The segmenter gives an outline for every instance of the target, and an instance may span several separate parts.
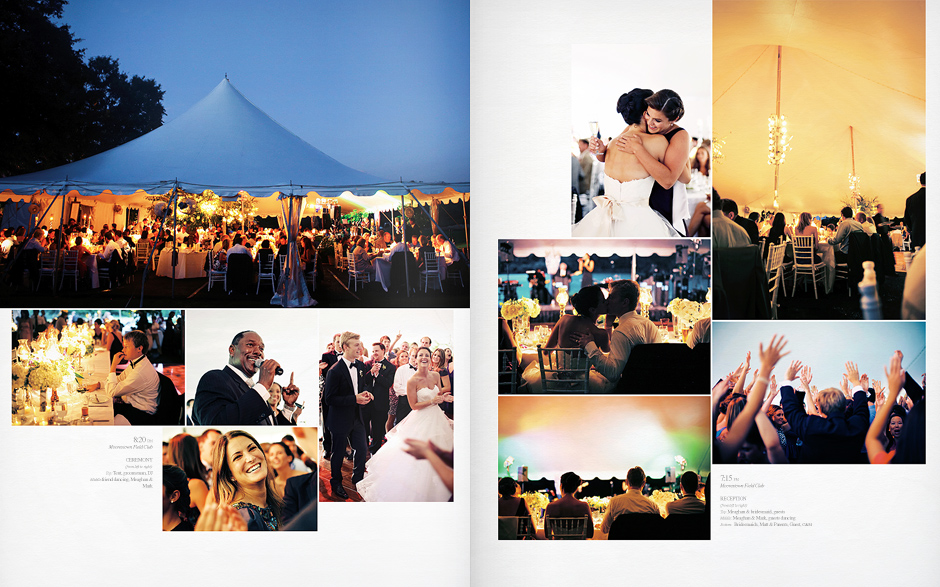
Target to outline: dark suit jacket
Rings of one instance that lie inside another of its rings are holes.
[[[924,246],[926,237],[926,187],[921,187],[919,191],[907,198],[904,216],[904,223],[910,233],[911,241],[911,246]]]
[[[333,435],[345,436],[351,431],[356,420],[364,423],[364,412],[357,403],[350,371],[343,360],[338,360],[327,372],[324,388],[323,402],[330,407],[326,417],[325,424]],[[360,393],[368,389],[363,379],[362,375],[358,375],[358,389]],[[354,362],[358,369],[359,373],[364,374],[367,368],[359,361]]]
[[[754,221],[740,215],[736,215],[733,221],[740,226],[747,232],[748,236],[751,240],[752,244],[759,244],[759,230],[757,225]]]
[[[193,417],[197,424],[206,426],[219,425],[269,425],[268,416],[272,416],[273,412],[265,401],[230,369],[227,367],[220,370],[213,370],[204,374],[198,383],[193,410]]]
[[[790,385],[781,386],[781,403],[787,420],[794,434],[802,439],[801,463],[858,463],[863,462],[861,451],[869,425],[868,394],[864,391],[859,391],[854,394],[849,414],[836,414],[827,418],[805,414],[802,393],[797,394]]]
[[[369,404],[370,410],[374,411],[378,410],[387,414],[389,407],[389,390],[392,386],[394,382],[396,367],[391,364],[387,359],[383,359],[382,364],[384,368],[380,370],[379,375],[373,377],[370,371],[366,371],[363,376],[362,380],[373,393],[375,399]],[[371,370],[372,365],[371,361],[365,364],[366,368]]]
[[[287,525],[296,514],[308,506],[311,502],[315,503],[318,498],[317,477],[315,473],[309,473],[307,474],[298,476],[287,479],[284,495],[284,503],[282,511],[282,524]],[[312,528],[303,528],[307,530],[316,530],[316,517],[314,515]]]
[[[325,362],[327,364],[326,371],[327,371],[336,363],[338,359],[338,355],[334,352],[328,352],[322,354],[321,358],[321,362]],[[325,372],[324,375],[325,378]]]

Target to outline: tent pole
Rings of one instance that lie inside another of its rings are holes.
[[[171,293],[171,299],[175,299],[175,289],[176,269],[178,257],[177,244],[177,207],[176,205],[180,189],[178,181],[175,182],[173,205],[173,247],[171,260],[172,270]]]
[[[779,121],[780,113],[780,101],[781,79],[781,46],[778,45],[777,50],[777,68],[776,89],[775,112],[775,116]],[[777,203],[778,188],[780,163],[777,161],[774,166],[774,203]]]
[[[400,198],[402,207],[402,242],[406,245],[406,250],[410,255],[409,243],[405,242],[405,232],[404,209],[404,194],[401,194]],[[408,267],[409,267],[408,259],[406,256],[404,269],[406,280],[406,297],[410,297],[410,280]]]
[[[468,252],[469,252],[469,244],[470,244],[467,225],[467,218],[466,205],[465,198],[461,198],[461,203],[462,203],[464,219],[465,235],[465,239]]]
[[[156,250],[156,246],[151,246],[149,256],[145,265],[141,284],[140,307],[144,307],[144,292],[146,280],[149,269],[152,265]],[[158,233],[162,233],[166,223],[166,218],[170,208],[164,209],[164,211],[158,231],[154,231],[154,243],[156,243],[156,236]],[[171,197],[169,202],[173,203],[173,197]]]

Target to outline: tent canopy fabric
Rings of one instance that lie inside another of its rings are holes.
[[[588,253],[602,258],[614,256],[627,257],[635,254],[641,257],[647,257],[652,255],[667,256],[675,254],[677,246],[694,247],[693,241],[686,239],[654,239],[650,240],[630,239],[617,240],[613,239],[517,239],[509,241],[513,246],[513,255],[518,258],[523,258],[533,254],[539,257],[567,257],[572,255],[581,256]],[[706,254],[709,250],[709,240],[703,240],[698,243],[697,252]]]
[[[260,214],[277,212],[276,196],[294,194],[336,197],[345,192],[370,196],[381,190],[388,194],[406,194],[416,186],[427,191],[442,191],[448,183],[417,183],[386,180],[346,166],[301,139],[280,125],[255,106],[224,79],[212,92],[176,119],[134,140],[89,158],[46,170],[0,180],[3,200],[17,195],[58,194],[67,184],[68,196],[143,206],[148,194],[166,194],[178,183],[187,192],[200,193],[208,189],[227,200],[235,200],[241,192],[256,196]]]
[[[925,170],[926,105],[925,2],[904,0],[853,2],[820,0],[732,1],[716,0],[713,5],[713,88],[716,137],[723,142],[723,160],[715,164],[715,187],[721,195],[753,209],[773,209],[774,167],[768,163],[768,117],[775,113],[778,45],[781,49],[780,113],[786,116],[792,148],[779,170],[778,200],[781,211],[796,213],[807,211],[816,215],[837,215],[851,193],[848,180],[852,170],[852,133],[854,137],[855,170],[864,198],[877,197],[889,217],[903,215],[905,198],[918,189],[916,176]]]

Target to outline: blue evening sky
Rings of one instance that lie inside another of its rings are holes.
[[[385,178],[424,181],[469,181],[469,1],[443,2],[428,0],[338,2],[211,0],[206,1],[74,0],[64,9],[62,21],[70,26],[88,57],[107,54],[118,59],[124,73],[156,79],[164,91],[165,123],[177,117],[210,92],[227,74],[235,88],[273,119],[309,143],[348,166]]]
[[[758,322],[717,322],[713,324],[713,380],[717,379],[734,370],[745,358],[747,351],[752,352],[750,382],[754,369],[759,367],[758,348],[759,343],[767,344],[775,334],[783,334],[788,341],[785,351],[791,351],[778,364],[774,370],[778,382],[782,381],[791,360],[799,360],[810,366],[813,372],[813,384],[819,388],[838,387],[847,361],[856,362],[860,371],[886,384],[884,370],[895,350],[901,350],[904,355],[903,365],[919,383],[926,370],[925,339],[925,324],[921,322],[785,322],[762,321]]]

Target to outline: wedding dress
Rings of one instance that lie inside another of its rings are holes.
[[[452,495],[427,460],[419,460],[404,452],[406,439],[429,440],[444,451],[453,451],[453,424],[437,405],[429,405],[422,409],[413,410],[396,426],[386,434],[387,441],[377,453],[367,462],[365,476],[356,486],[356,490],[366,502],[420,502],[447,501]],[[432,400],[439,392],[439,387],[423,388],[417,391],[417,401],[423,402]]]
[[[572,236],[577,237],[676,237],[680,236],[664,217],[649,206],[649,198],[654,181],[651,175],[645,178],[624,182],[605,176],[605,195],[593,198],[597,206],[572,228]]]

